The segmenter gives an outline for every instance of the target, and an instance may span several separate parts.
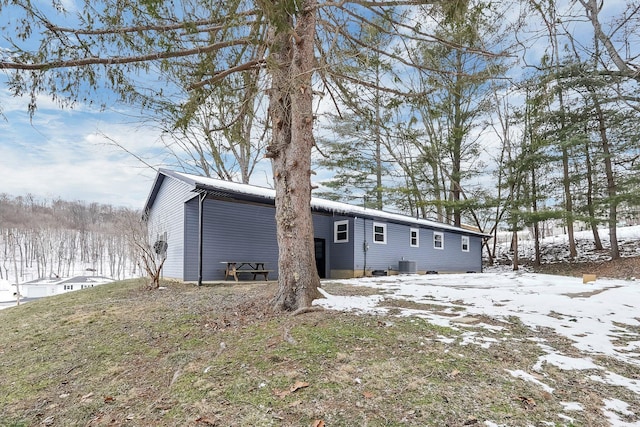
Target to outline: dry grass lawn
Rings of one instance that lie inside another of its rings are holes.
[[[573,425],[557,415],[566,412],[560,401],[573,401],[580,392],[584,410],[571,413],[575,426],[607,426],[601,410],[602,400],[619,392],[608,385],[583,390],[577,372],[550,369],[545,382],[553,384],[556,391],[551,395],[534,384],[512,376],[507,370],[529,369],[542,353],[535,339],[541,336],[571,353],[572,347],[546,330],[532,331],[513,319],[497,332],[492,346],[462,345],[465,324],[456,329],[435,326],[422,319],[387,316],[367,316],[325,311],[294,316],[274,315],[266,307],[276,288],[273,283],[222,284],[200,287],[168,282],[163,290],[147,291],[139,281],[125,281],[48,298],[0,311],[0,425],[5,426],[118,426],[366,426],[483,426],[486,421],[509,426],[544,425]],[[372,289],[334,286],[331,292],[366,293]]]

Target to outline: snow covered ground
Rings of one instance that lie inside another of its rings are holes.
[[[547,365],[553,365],[563,370],[589,370],[588,380],[627,388],[640,398],[640,379],[637,375],[627,378],[608,370],[606,366],[599,366],[592,356],[607,355],[629,366],[631,372],[640,373],[640,282],[608,279],[600,279],[584,284],[581,278],[537,274],[525,272],[493,272],[479,274],[411,275],[341,280],[336,282],[356,287],[363,286],[376,289],[381,293],[368,296],[334,296],[323,290],[326,299],[317,300],[313,303],[330,309],[363,313],[388,313],[389,308],[381,307],[378,303],[384,299],[404,300],[441,307],[436,310],[400,309],[400,316],[416,316],[427,319],[434,324],[456,328],[472,317],[487,316],[500,322],[507,322],[514,315],[530,328],[548,328],[569,339],[583,357],[572,357],[558,351],[542,340],[538,343],[544,353],[530,372],[523,370],[510,372],[515,376],[535,383],[545,391],[553,393],[553,385],[538,379]],[[621,414],[639,419],[640,414],[629,414],[628,403],[611,398],[602,409],[613,426],[636,426],[640,424],[622,421]],[[465,345],[490,346],[495,339],[496,322],[491,325],[480,323],[471,331],[465,332]],[[568,410],[580,410],[580,403],[567,401]]]
[[[513,376],[531,382],[546,392],[553,393],[553,384],[544,383],[544,366],[552,365],[560,369],[584,372],[586,385],[590,381],[626,388],[638,397],[636,402],[625,402],[613,397],[604,401],[602,411],[614,427],[640,426],[640,421],[629,422],[628,419],[640,420],[640,414],[629,410],[630,403],[637,403],[640,399],[640,280],[620,280],[601,278],[585,284],[581,278],[537,274],[524,271],[512,272],[510,266],[491,267],[481,274],[423,275],[409,275],[333,281],[340,284],[378,289],[378,293],[366,296],[335,296],[321,289],[326,298],[314,301],[314,304],[330,309],[363,313],[389,314],[390,309],[402,316],[418,316],[438,325],[458,329],[470,319],[488,317],[497,320],[491,324],[476,323],[472,330],[465,328],[463,344],[487,347],[496,342],[495,332],[501,322],[507,323],[514,317],[533,330],[547,328],[571,341],[581,357],[564,354],[542,339],[537,343],[544,353],[534,366],[508,372]],[[576,261],[604,261],[610,259],[608,251],[594,251],[593,236],[590,230],[575,232],[578,255]],[[542,240],[543,261],[551,262],[569,261],[568,240],[566,235],[548,237]],[[640,225],[616,229],[622,256],[640,256]],[[596,357],[601,355],[610,357],[628,367],[629,377],[622,376],[597,363]],[[384,307],[380,302],[386,299],[411,301],[431,308],[423,310]],[[520,258],[534,259],[534,242],[523,233],[519,242]],[[560,414],[571,425],[571,412],[583,410],[580,402],[562,402],[567,414]],[[498,241],[499,258],[509,259],[510,234]],[[601,228],[600,237],[606,250],[609,248],[609,231]],[[488,421],[487,426],[498,427]],[[330,282],[325,287],[330,288]]]

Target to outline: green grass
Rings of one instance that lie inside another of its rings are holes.
[[[489,421],[510,426],[537,425],[546,422],[563,424],[556,414],[564,413],[558,399],[545,397],[539,387],[510,376],[504,369],[527,369],[535,363],[542,350],[524,337],[533,333],[515,321],[504,333],[511,337],[485,349],[475,345],[460,345],[462,333],[473,329],[454,329],[430,324],[424,319],[347,314],[327,311],[296,316],[272,315],[265,307],[275,289],[261,285],[225,285],[201,287],[170,282],[164,290],[146,291],[141,281],[125,281],[48,298],[0,311],[0,409],[0,426],[41,425],[46,419],[54,425],[157,425],[311,426],[317,420],[324,420],[327,426],[455,426]],[[572,413],[578,425],[606,425],[599,411]],[[564,373],[557,369],[549,380],[561,385]],[[533,398],[536,407],[525,407],[519,397]],[[453,338],[453,344],[442,343],[437,337]],[[291,389],[297,383],[306,385]]]

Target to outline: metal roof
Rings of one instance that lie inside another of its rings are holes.
[[[159,169],[158,173],[145,207],[145,213],[151,208],[164,177],[172,177],[193,186],[193,192],[204,193],[214,198],[226,198],[234,200],[246,201],[271,205],[275,205],[275,190],[267,188],[216,179],[163,169]],[[483,237],[492,237],[487,234],[431,220],[416,218],[406,215],[363,207],[312,197],[311,202],[311,208],[313,212],[354,217],[375,219],[436,229],[445,230],[467,235],[473,235]]]

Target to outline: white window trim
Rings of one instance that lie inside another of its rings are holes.
[[[349,220],[341,220],[339,221],[335,221],[334,224],[334,243],[348,243],[349,241]],[[346,239],[338,239],[338,227],[341,225],[346,225],[346,230],[344,231],[340,231],[340,233],[346,233]]]
[[[386,244],[387,242],[387,224],[381,223],[373,222],[372,230],[373,234],[373,238],[372,239],[374,244]],[[376,237],[376,230],[375,232],[376,227],[381,227],[382,231],[383,241],[377,241],[375,237]]]
[[[440,250],[444,250],[444,233],[442,232],[433,231],[433,245],[434,249]],[[441,246],[440,247],[436,246],[436,236],[440,236],[441,237],[440,242],[441,242]]]
[[[461,236],[461,246],[462,252],[469,252],[470,250],[470,241],[469,236]],[[466,250],[465,247],[465,241],[466,243]]]
[[[419,230],[418,228],[410,228],[410,247],[419,247],[419,234],[420,236]],[[413,233],[415,233],[415,245],[413,242]]]

